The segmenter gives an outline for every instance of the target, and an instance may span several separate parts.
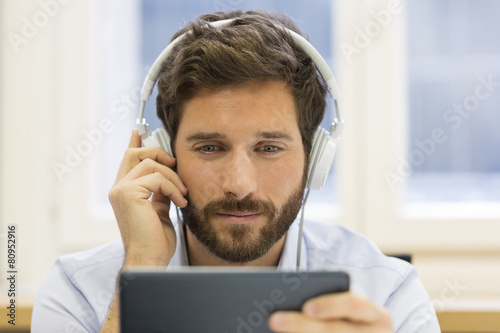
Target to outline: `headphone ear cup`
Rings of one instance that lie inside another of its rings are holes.
[[[307,186],[312,189],[319,190],[323,187],[330,170],[336,150],[337,142],[335,138],[330,137],[330,135],[324,128],[318,128],[314,136],[310,157],[308,179]]]
[[[167,131],[163,128],[160,128],[153,131],[151,135],[158,144],[158,146],[164,150],[173,157],[173,155],[171,147],[171,142],[170,137]]]

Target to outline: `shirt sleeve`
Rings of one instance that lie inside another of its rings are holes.
[[[390,313],[393,314],[393,329],[398,333],[440,333],[441,331],[437,317],[431,301],[427,293],[419,278],[416,270],[413,266],[409,266],[409,271],[405,278],[394,291],[386,301],[385,306]],[[397,314],[396,318],[394,314]]]
[[[72,282],[65,272],[58,260],[55,265],[42,285],[36,297],[32,315],[31,332],[35,333],[56,332],[86,333],[99,331],[99,325],[97,317],[93,309],[86,298]]]

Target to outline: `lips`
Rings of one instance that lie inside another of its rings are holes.
[[[254,215],[258,215],[261,213],[253,212],[222,212],[217,214],[222,215],[223,215],[239,217],[245,217]]]
[[[222,213],[217,213],[217,217],[218,216],[227,222],[233,224],[242,224],[251,223],[255,221],[261,214],[262,213],[254,212],[220,212]]]

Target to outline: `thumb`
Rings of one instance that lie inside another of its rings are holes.
[[[129,144],[128,148],[140,148],[141,146],[141,138],[139,134],[138,133],[137,129],[135,129],[132,131],[132,135]]]

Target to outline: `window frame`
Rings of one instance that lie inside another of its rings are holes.
[[[488,214],[473,214],[480,207],[477,203],[447,202],[420,203],[404,206],[402,202],[404,187],[391,188],[385,178],[386,173],[398,170],[398,156],[405,156],[408,137],[407,117],[408,112],[407,42],[406,23],[408,19],[406,8],[407,2],[400,2],[401,13],[394,16],[390,24],[349,62],[345,57],[339,57],[341,73],[339,77],[340,88],[343,93],[348,116],[343,148],[350,151],[348,155],[358,155],[354,158],[343,156],[339,173],[354,165],[358,171],[342,175],[343,186],[340,194],[347,202],[348,217],[360,220],[348,223],[344,218],[341,223],[353,226],[371,239],[385,252],[431,252],[468,251],[473,252],[500,251],[500,243],[497,236],[500,231],[500,203],[483,203],[481,207],[488,207]],[[374,20],[370,13],[387,10],[390,3],[372,1],[366,9],[363,4],[343,3],[335,19],[339,24],[337,41],[352,41],[355,28],[365,27],[367,23]],[[427,210],[428,214],[414,214],[416,208]],[[349,191],[351,187],[358,191]]]

